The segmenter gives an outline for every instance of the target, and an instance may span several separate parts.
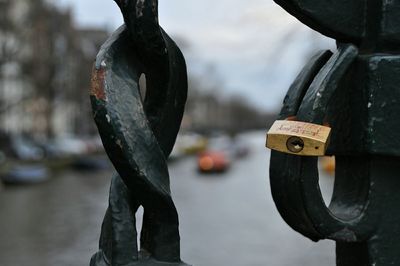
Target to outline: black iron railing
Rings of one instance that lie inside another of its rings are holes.
[[[400,161],[399,122],[397,115],[400,110],[400,74],[400,19],[400,1],[367,0],[353,1],[301,0],[274,0],[304,23],[325,35],[337,40],[338,50],[333,54],[327,51],[316,55],[301,73],[287,94],[280,118],[327,125],[332,128],[331,139],[327,154],[336,156],[336,177],[332,201],[327,208],[322,198],[318,182],[318,157],[302,156],[273,151],[271,161],[270,174],[273,197],[282,216],[292,228],[313,240],[326,239],[336,240],[337,246],[337,265],[343,266],[374,265],[400,265],[400,255],[399,251],[400,237],[399,230],[400,216],[396,211],[400,199],[398,193],[400,186]]]
[[[400,124],[397,117],[400,112],[400,0],[337,0],[274,0],[305,24],[327,36],[337,40],[338,48],[335,52],[323,51],[316,54],[306,66],[288,91],[279,119],[331,127],[330,139],[322,139],[321,145],[328,155],[336,155],[336,178],[332,203],[327,207],[322,198],[318,181],[318,157],[311,156],[322,152],[307,154],[303,147],[308,144],[298,135],[287,139],[295,140],[288,152],[272,151],[270,175],[273,197],[284,220],[296,230],[312,240],[331,239],[337,242],[337,266],[375,265],[400,265],[400,215],[397,211],[399,201],[400,175]],[[95,64],[91,97],[95,119],[106,150],[118,173],[112,180],[109,206],[103,224],[99,252],[93,256],[91,265],[162,265],[166,263],[185,265],[180,259],[178,216],[170,194],[168,170],[166,160],[172,150],[182,117],[187,91],[187,83],[185,62],[178,48],[157,23],[157,0],[117,0],[126,22],[102,47]],[[135,214],[139,206],[145,207],[139,252],[137,241]],[[147,91],[143,102],[138,82],[143,73],[147,79]]]
[[[158,24],[157,1],[137,0],[116,1],[124,15],[125,25],[118,29],[103,46],[97,57],[92,77],[91,101],[95,120],[106,151],[117,172],[113,178],[110,191],[109,206],[104,219],[100,242],[100,251],[94,255],[91,262],[91,266],[110,265],[166,265],[185,265],[180,258],[180,240],[178,226],[178,215],[170,191],[168,167],[166,161],[173,148],[183,114],[187,92],[187,81],[185,61],[179,49]],[[135,214],[141,205],[144,209],[143,224],[140,236],[140,252],[138,247]],[[142,97],[139,86],[139,79],[143,73],[146,77],[146,96]]]

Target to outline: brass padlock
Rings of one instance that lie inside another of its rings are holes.
[[[330,127],[309,123],[296,121],[282,120],[277,120],[272,126],[267,134],[267,142],[266,146],[271,149],[285,153],[303,156],[324,156],[329,143],[331,129]]]

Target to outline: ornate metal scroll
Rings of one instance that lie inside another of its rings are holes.
[[[166,161],[174,145],[183,114],[187,92],[187,78],[184,58],[177,46],[158,24],[158,2],[154,0],[115,0],[122,12],[125,24],[112,35],[102,47],[97,57],[92,77],[91,101],[95,120],[106,151],[118,174],[112,178],[109,200],[109,206],[103,222],[100,243],[100,251],[92,257],[91,266],[111,265],[116,266],[141,265],[185,265],[180,258],[180,240],[178,226],[178,215],[171,195],[168,170]],[[144,207],[143,225],[140,238],[140,252],[138,250],[135,214],[140,206]],[[143,73],[146,77],[147,87],[144,102],[140,93],[139,79]]]
[[[270,174],[273,197],[282,216],[292,228],[313,240],[330,239],[337,241],[337,265],[343,266],[380,265],[400,265],[400,216],[397,210],[400,204],[399,190],[400,186],[400,123],[398,117],[400,110],[400,19],[400,1],[369,0],[339,1],[319,0],[274,0],[290,13],[314,29],[338,41],[338,51],[333,54],[328,51],[318,53],[302,71],[288,92],[280,116],[281,120],[289,118],[319,124],[329,124],[332,128],[331,144],[328,148],[329,155],[336,155],[336,177],[333,198],[328,208],[323,201],[318,182],[318,157],[303,157],[276,152],[272,152]]]

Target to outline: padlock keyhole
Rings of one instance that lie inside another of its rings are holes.
[[[289,151],[294,153],[298,153],[302,151],[304,148],[304,141],[300,138],[295,136],[288,138],[286,145]]]

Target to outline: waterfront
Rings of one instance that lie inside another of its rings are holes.
[[[268,180],[269,153],[264,147],[263,133],[253,133],[247,135],[251,152],[247,157],[234,161],[230,170],[222,175],[201,175],[196,170],[196,163],[193,157],[187,157],[170,163],[171,185],[174,198],[180,214],[181,244],[181,252],[183,260],[195,266],[302,266],[334,266],[334,243],[329,241],[314,243],[301,236],[288,227],[279,215],[272,200]],[[96,251],[102,219],[107,206],[108,190],[112,169],[99,172],[79,172],[70,170],[56,174],[49,182],[40,185],[24,187],[7,187],[0,192],[0,227],[2,232],[0,238],[0,266],[81,266],[89,264],[90,256]],[[323,190],[329,190],[332,177],[322,176],[321,181]]]

